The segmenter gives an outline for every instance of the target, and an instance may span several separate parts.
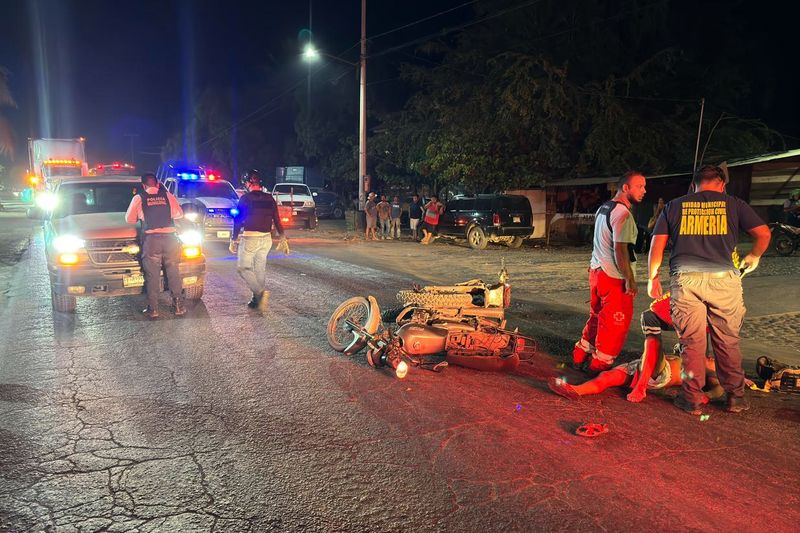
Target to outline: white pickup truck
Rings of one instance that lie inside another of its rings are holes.
[[[311,192],[307,185],[296,183],[278,183],[273,187],[272,194],[278,205],[281,216],[282,222],[285,227],[297,227],[302,226],[308,229],[314,229],[318,226],[318,221],[316,213],[316,206]]]

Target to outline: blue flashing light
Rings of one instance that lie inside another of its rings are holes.
[[[235,217],[236,216],[239,214],[239,210],[237,208],[234,208],[230,209],[230,214]]]
[[[206,210],[209,211],[207,212],[214,213],[215,211],[215,209],[214,208],[210,208]]]

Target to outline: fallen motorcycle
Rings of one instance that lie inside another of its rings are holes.
[[[408,322],[433,323],[440,321],[464,321],[480,323],[489,326],[495,326],[505,329],[505,309],[511,305],[511,287],[508,273],[503,262],[498,278],[498,283],[488,284],[479,279],[475,279],[454,285],[438,286],[413,286],[411,290],[406,289],[398,291],[396,298],[400,305],[382,313],[381,317],[384,322],[394,322],[400,326]]]
[[[374,367],[388,367],[394,370],[396,376],[401,379],[406,376],[411,365],[438,371],[452,364],[480,370],[514,370],[520,362],[533,356],[536,350],[533,340],[500,326],[505,324],[502,303],[483,306],[473,302],[458,308],[425,306],[418,302],[407,305],[394,326],[384,325],[377,300],[373,296],[351,298],[340,304],[330,317],[327,328],[327,337],[332,349],[351,356],[366,348],[368,363]],[[478,310],[498,308],[487,317]],[[447,287],[481,287],[479,283]]]

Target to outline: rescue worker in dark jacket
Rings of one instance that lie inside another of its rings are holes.
[[[143,311],[150,319],[159,317],[158,302],[162,264],[166,274],[167,283],[173,299],[175,316],[184,315],[186,311],[182,299],[182,281],[179,270],[181,244],[177,236],[174,221],[183,217],[183,212],[176,198],[161,185],[154,174],[147,173],[141,176],[143,190],[134,196],[126,213],[126,221],[130,224],[135,224],[138,220],[142,220],[143,237],[142,258],[148,305]]]
[[[252,292],[253,296],[247,307],[262,311],[266,309],[269,293],[266,289],[266,263],[268,254],[272,246],[272,234],[273,226],[284,241],[284,230],[281,223],[277,204],[271,194],[262,190],[260,177],[257,170],[252,170],[245,173],[242,178],[243,185],[249,191],[239,199],[237,216],[234,221],[234,228],[230,244],[230,251],[238,256],[237,270]]]

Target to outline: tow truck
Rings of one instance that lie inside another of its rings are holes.
[[[176,197],[184,211],[185,218],[196,223],[202,229],[204,241],[228,241],[232,235],[234,218],[238,213],[237,207],[239,196],[230,182],[219,178],[219,174],[205,170],[203,174],[193,173],[180,173],[175,177],[169,177],[164,180],[165,187]]]
[[[86,176],[63,181],[50,193],[49,210],[44,216],[44,237],[53,309],[58,312],[75,312],[77,297],[92,297],[134,295],[143,293],[145,281],[141,265],[141,238],[139,225],[126,224],[125,214],[133,196],[141,191],[141,179],[135,176]],[[201,234],[190,221],[175,220],[182,247],[179,271],[182,278],[184,295],[187,300],[197,300],[203,296],[206,267]],[[163,274],[160,281],[161,290],[166,289]]]

